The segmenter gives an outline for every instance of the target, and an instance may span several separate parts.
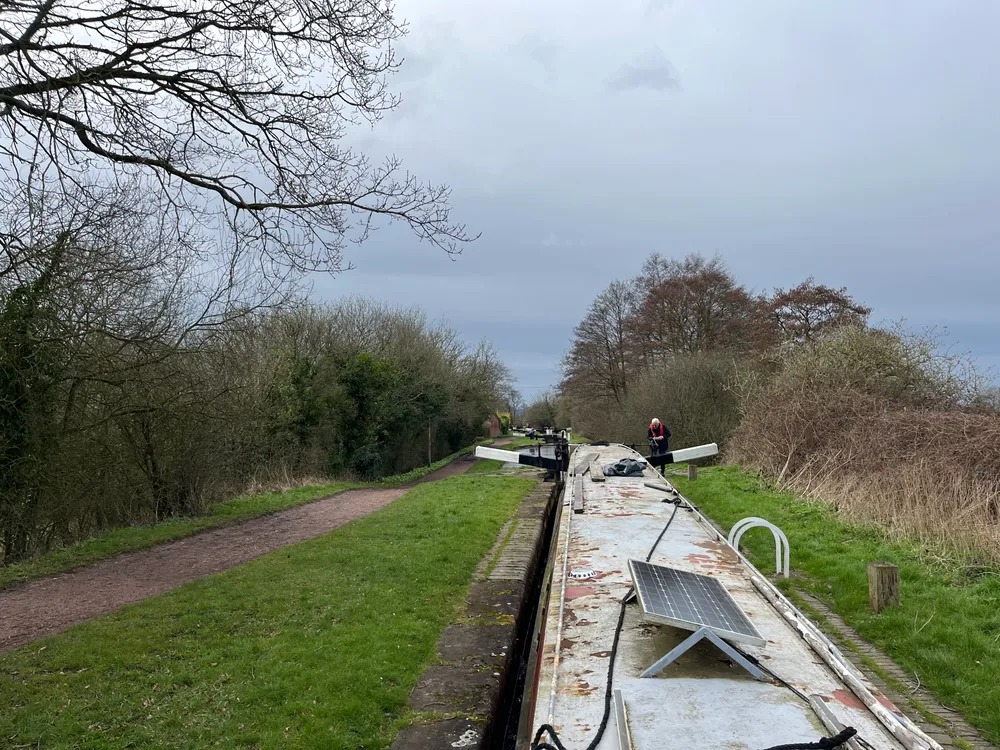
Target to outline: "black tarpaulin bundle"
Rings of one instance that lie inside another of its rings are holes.
[[[642,476],[647,464],[644,462],[629,458],[624,458],[614,463],[604,465],[603,472],[605,476]]]

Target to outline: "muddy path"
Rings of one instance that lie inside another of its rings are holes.
[[[466,473],[477,459],[465,455],[410,485],[397,488],[367,488],[347,491],[303,505],[236,524],[210,530],[148,549],[126,553],[64,573],[33,580],[0,592],[0,652],[7,651],[42,637],[63,631],[73,625],[167,591],[199,578],[221,572],[281,548],[314,538],[371,513],[398,499],[414,486]]]

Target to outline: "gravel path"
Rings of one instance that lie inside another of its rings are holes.
[[[59,575],[33,580],[0,592],[0,652],[12,649],[39,638],[60,632],[75,624],[170,590],[193,580],[229,569],[281,548],[319,536],[381,508],[405,494],[410,487],[389,489],[364,489],[352,490],[242,523],[212,530],[145,550],[130,552]],[[456,460],[411,485],[434,481],[465,473],[477,460],[468,456]]]

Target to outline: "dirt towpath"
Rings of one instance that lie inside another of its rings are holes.
[[[468,472],[477,459],[465,455],[409,486],[389,489],[377,488],[352,490],[242,523],[212,530],[145,550],[127,553],[65,573],[30,581],[0,592],[0,652],[7,651],[42,637],[60,632],[75,624],[170,590],[193,580],[229,569],[281,548],[319,536],[381,508],[405,494],[411,486]]]

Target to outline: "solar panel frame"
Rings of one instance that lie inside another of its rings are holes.
[[[629,570],[644,619],[693,631],[705,627],[723,639],[760,647],[766,646],[766,641],[719,580],[713,577],[665,566],[629,559]]]

